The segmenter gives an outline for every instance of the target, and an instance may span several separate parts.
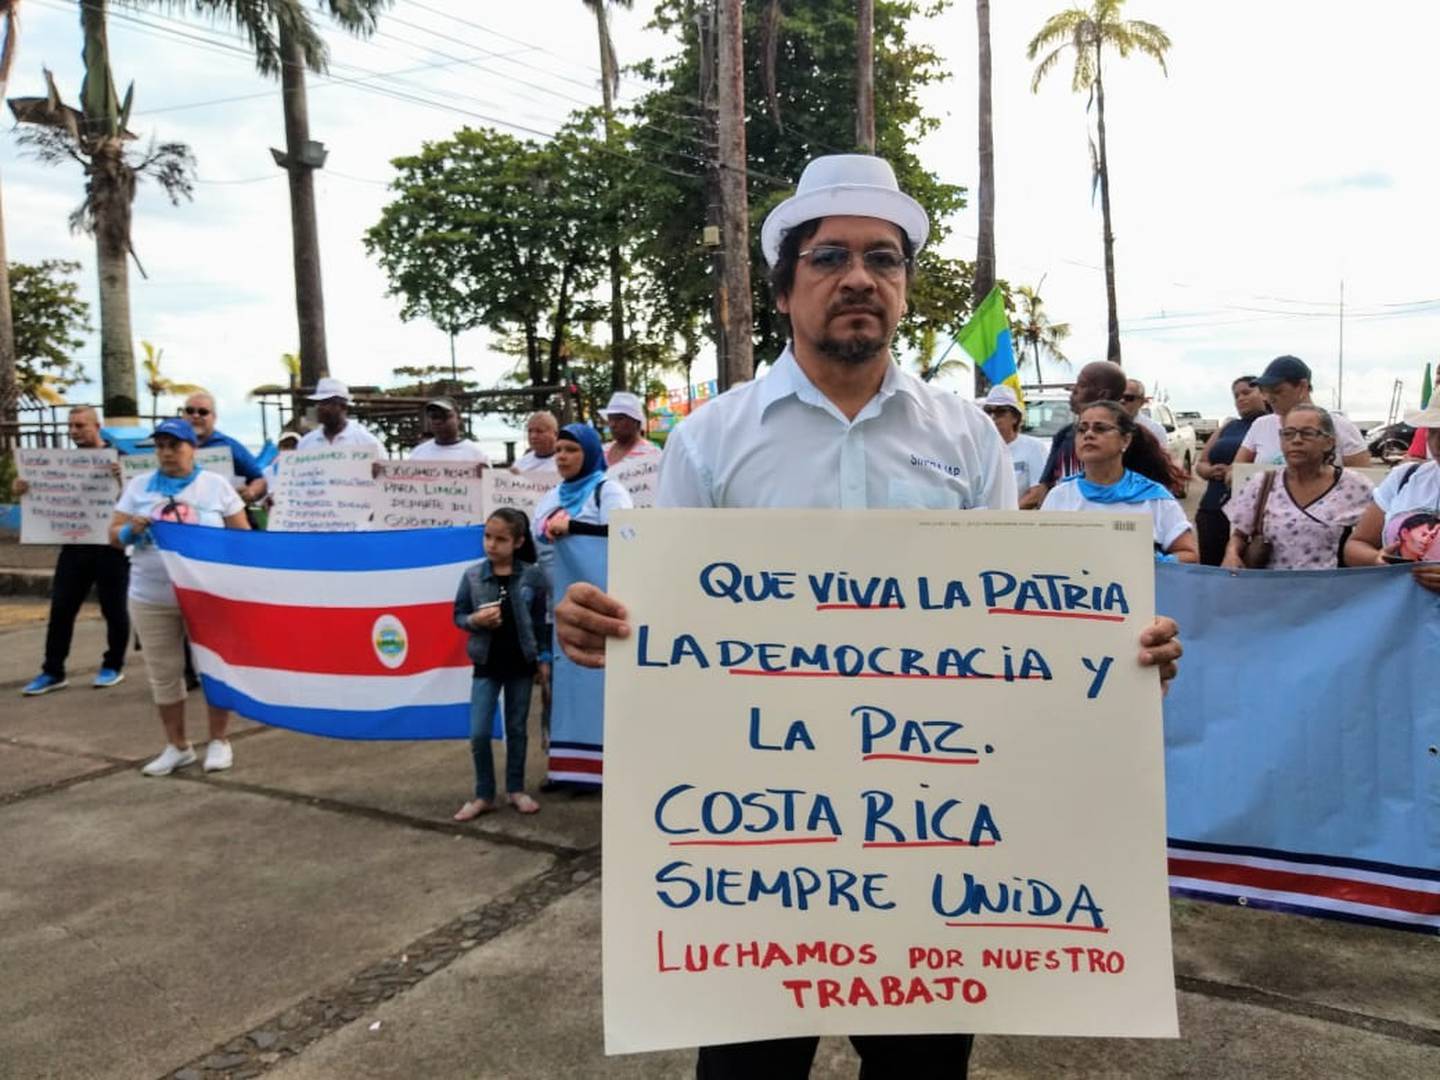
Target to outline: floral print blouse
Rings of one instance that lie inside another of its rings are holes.
[[[1350,470],[1341,471],[1339,479],[1325,492],[1304,508],[1296,504],[1285,481],[1286,470],[1278,469],[1265,507],[1262,533],[1273,544],[1272,557],[1266,569],[1333,569],[1339,565],[1339,545],[1346,530],[1356,524],[1371,501],[1373,486],[1366,477]],[[1235,531],[1248,537],[1253,523],[1264,474],[1256,474],[1223,508]]]

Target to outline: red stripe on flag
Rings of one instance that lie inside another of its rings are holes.
[[[192,640],[232,665],[319,674],[379,676],[407,676],[440,668],[469,666],[464,633],[452,621],[453,605],[450,601],[383,608],[331,608],[290,606],[239,601],[179,587],[175,588]],[[404,627],[404,659],[396,668],[382,664],[373,631],[381,615],[393,616]]]
[[[603,762],[599,760],[551,755],[548,760],[548,766],[551,771],[558,772],[576,772],[603,775]]]
[[[1371,882],[1240,865],[1171,857],[1168,861],[1170,876],[1214,881],[1268,890],[1298,893],[1428,915],[1440,915],[1440,895]]]

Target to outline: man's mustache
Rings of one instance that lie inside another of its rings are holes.
[[[882,306],[877,303],[857,298],[847,298],[843,297],[830,305],[826,314],[831,317],[849,314],[869,314],[883,319],[884,311]]]

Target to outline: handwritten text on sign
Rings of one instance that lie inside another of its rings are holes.
[[[410,529],[481,524],[485,519],[480,472],[475,463],[412,462],[401,461],[379,463],[371,526],[375,530]]]
[[[118,457],[114,449],[49,449],[19,448],[16,452],[19,477],[28,483],[30,489],[21,499],[21,543],[60,543],[109,544],[108,527],[120,491],[113,470]]]
[[[539,473],[513,473],[504,468],[486,469],[484,481],[484,502],[486,515],[504,507],[512,507],[520,510],[533,520],[536,507],[546,493],[560,482],[558,475]]]
[[[362,531],[370,528],[375,484],[372,469],[379,455],[374,447],[341,446],[292,451],[280,457],[274,492],[274,507],[269,524],[270,530],[304,532]]]
[[[1176,1026],[1165,870],[1162,734],[1158,677],[1137,664],[1138,636],[1153,614],[1153,562],[1148,537],[1111,515],[935,514],[900,512],[647,510],[611,520],[609,591],[627,605],[634,634],[609,644],[606,696],[606,811],[604,825],[604,977],[607,1050],[625,1052],[806,1034],[958,1032],[1175,1036]]]
[[[206,471],[213,472],[225,478],[227,482],[232,482],[235,477],[232,451],[226,444],[195,449],[193,462]],[[122,477],[126,483],[136,476],[155,470],[158,466],[158,457],[152,452],[125,455],[120,458]]]

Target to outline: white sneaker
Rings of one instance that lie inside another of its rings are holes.
[[[229,740],[212,739],[208,744],[203,766],[205,772],[214,772],[228,770],[233,766],[233,752]]]
[[[143,767],[141,771],[143,775],[151,777],[167,776],[176,769],[194,764],[197,758],[193,748],[188,746],[182,750],[168,743],[163,752]]]

